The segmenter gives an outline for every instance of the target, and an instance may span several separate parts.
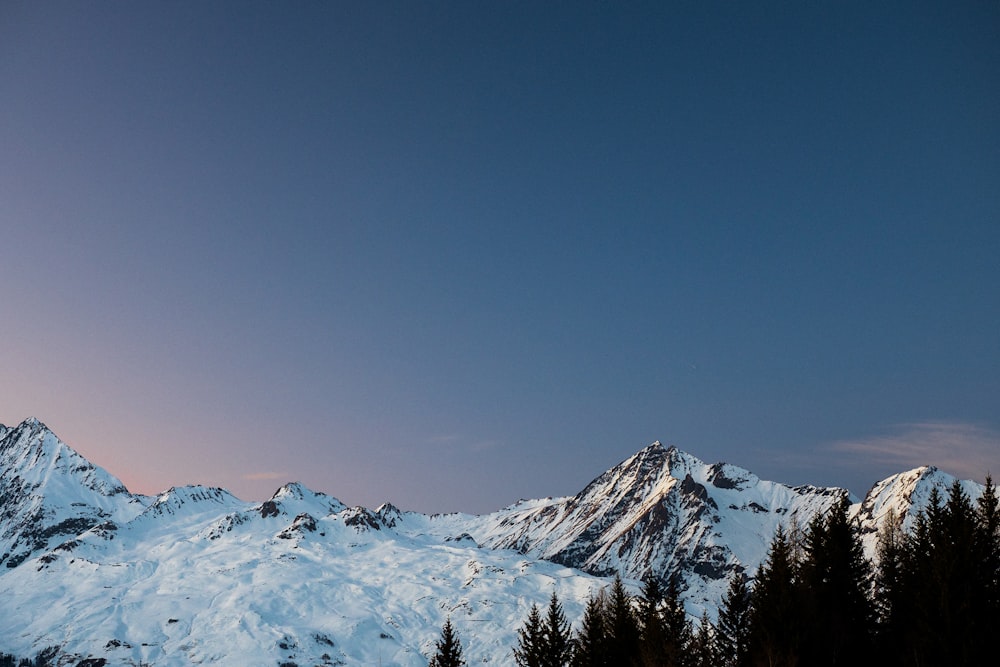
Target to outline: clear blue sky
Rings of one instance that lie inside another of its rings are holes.
[[[930,462],[968,478],[1000,467],[1000,4],[991,2],[547,3],[4,2],[0,18],[0,422],[10,425],[34,414],[85,455],[145,493],[184,483],[221,484],[247,499],[263,498],[290,479],[368,507],[386,500],[422,511],[490,511],[519,498],[574,493],[600,472],[657,438],[708,460],[733,462],[776,481],[843,485],[858,494],[883,475]]]

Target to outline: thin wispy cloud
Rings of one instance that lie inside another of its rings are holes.
[[[250,481],[286,480],[290,478],[290,474],[287,472],[264,471],[260,472],[249,473],[242,475],[242,479]]]
[[[849,456],[860,465],[881,464],[901,470],[927,465],[933,465],[961,478],[982,479],[986,473],[1000,471],[1000,433],[975,424],[947,421],[930,421],[896,425],[885,434],[836,442],[829,446],[832,452]]]

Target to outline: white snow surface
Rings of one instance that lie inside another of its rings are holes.
[[[0,427],[0,615],[4,620],[0,650],[28,657],[56,645],[69,666],[87,657],[107,659],[109,665],[426,665],[444,621],[451,617],[470,664],[514,665],[511,647],[532,603],[544,606],[554,590],[571,621],[579,622],[587,597],[609,581],[596,575],[621,574],[634,589],[646,574],[677,580],[691,615],[714,615],[733,571],[756,572],[777,526],[803,525],[848,494],[844,489],[789,486],[763,480],[737,466],[705,463],[675,448],[654,443],[595,479],[576,496],[522,501],[488,515],[423,515],[384,505],[375,510],[347,507],[335,498],[295,484],[284,485],[265,503],[244,502],[223,489],[197,486],[171,488],[155,498],[130,494],[117,479],[86,461],[33,418],[14,428]],[[954,478],[933,468],[919,468],[882,480],[850,511],[861,525],[869,555],[874,554],[874,534],[890,511],[913,518],[935,485],[944,495]],[[966,481],[963,487],[975,500],[983,487]]]

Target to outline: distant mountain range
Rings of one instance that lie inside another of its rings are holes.
[[[576,496],[522,501],[487,515],[425,515],[385,505],[373,510],[346,506],[335,498],[292,483],[282,487],[265,503],[244,502],[221,488],[190,486],[170,489],[155,497],[132,494],[112,475],[88,462],[33,417],[14,427],[0,427],[0,650],[30,657],[51,646],[72,664],[89,659],[111,665],[426,665],[442,624],[449,616],[465,646],[467,663],[514,664],[511,647],[532,603],[544,604],[555,590],[572,620],[580,619],[587,597],[616,573],[633,582],[650,575],[679,582],[689,613],[713,615],[734,570],[754,574],[778,526],[803,525],[850,493],[842,488],[785,485],[760,479],[747,470],[725,463],[707,464],[678,449],[654,443],[594,479]],[[944,494],[955,478],[931,466],[900,473],[876,484],[850,511],[861,527],[868,556],[873,557],[878,529],[890,511],[912,522],[935,486]],[[981,484],[962,482],[973,500],[982,493]]]

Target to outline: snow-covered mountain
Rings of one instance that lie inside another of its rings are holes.
[[[514,664],[510,650],[531,603],[544,604],[555,590],[571,619],[579,619],[587,597],[614,572],[635,581],[649,574],[679,581],[690,612],[713,611],[733,570],[755,572],[778,525],[804,524],[848,493],[842,489],[769,483],[732,464],[708,464],[675,448],[654,443],[595,479],[575,496],[522,501],[488,515],[422,515],[385,505],[375,510],[348,507],[332,497],[289,483],[263,503],[244,502],[222,489],[195,486],[170,489],[155,498],[130,494],[117,479],[83,459],[35,419],[13,428],[0,426],[0,618],[4,619],[0,650],[28,656],[53,646],[73,665],[89,657],[113,665],[425,665],[444,619],[450,617],[464,643],[468,663]],[[876,528],[890,511],[912,515],[925,505],[932,486],[945,490],[954,479],[934,468],[920,468],[883,480],[853,510],[873,551]],[[967,481],[966,490],[976,498],[982,487]]]
[[[93,465],[61,441],[43,424],[32,417],[15,428],[0,426],[0,566],[14,567],[32,554],[56,545],[103,521],[127,522],[144,510],[149,501],[143,497],[131,494],[120,481],[105,471]]]
[[[525,557],[513,551],[481,549],[466,535],[445,536],[396,531],[392,524],[402,513],[387,504],[376,511],[347,507],[334,498],[289,483],[263,503],[244,502],[222,489],[194,486],[171,489],[154,498],[130,495],[116,479],[87,463],[37,421],[31,420],[0,435],[0,488],[4,489],[2,533],[8,554],[0,575],[0,650],[29,657],[54,646],[69,666],[90,658],[112,665],[385,665],[425,666],[444,620],[449,616],[464,642],[469,663],[511,664],[517,629],[532,603],[543,604],[555,590],[571,617],[582,615],[583,601],[605,581],[565,566]]]
[[[652,573],[666,582],[680,576],[690,610],[699,613],[703,607],[713,608],[724,593],[732,570],[755,570],[765,555],[776,527],[796,521],[804,526],[815,513],[825,511],[849,492],[842,489],[807,486],[793,487],[761,480],[745,469],[725,464],[709,465],[684,452],[655,442],[595,479],[574,497],[522,501],[498,512],[478,517],[455,515],[427,517],[408,515],[402,525],[420,525],[430,532],[441,529],[443,533],[468,532],[480,545],[495,549],[510,549],[600,575],[618,574],[637,581]]]

